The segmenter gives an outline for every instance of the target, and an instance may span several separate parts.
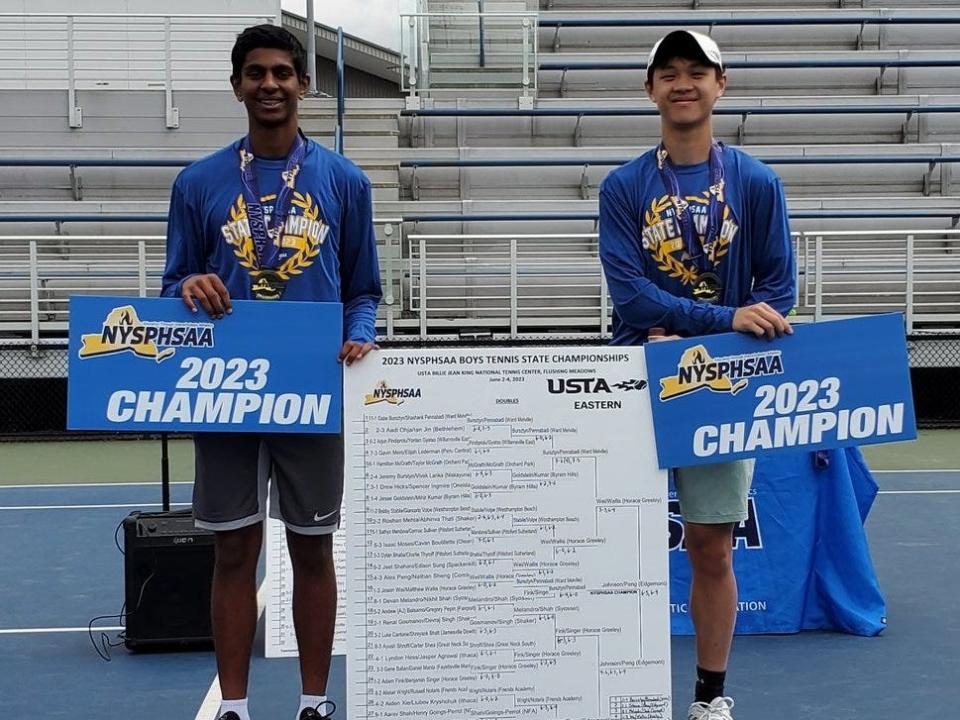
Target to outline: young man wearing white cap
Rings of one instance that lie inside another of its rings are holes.
[[[713,138],[712,110],[727,85],[720,50],[710,37],[684,30],[670,32],[653,47],[648,60],[646,91],[661,113],[661,144],[607,175],[600,190],[600,255],[613,303],[613,344],[632,345],[673,337],[739,331],[772,338],[793,331],[785,317],[795,299],[794,266],[784,193],[780,179],[769,169],[740,150],[725,146]],[[689,720],[730,720],[733,700],[725,695],[724,684],[736,616],[737,590],[732,564],[732,531],[735,524],[747,519],[747,501],[752,475],[752,460],[674,470],[674,477],[685,525],[685,540],[692,571],[690,610],[696,632],[697,676],[695,699],[689,709]]]

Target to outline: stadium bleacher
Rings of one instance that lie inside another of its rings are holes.
[[[868,4],[692,3],[609,2],[539,3],[537,102],[533,107],[477,98],[476,87],[452,100],[445,80],[455,70],[476,85],[477,69],[470,76],[459,67],[478,49],[470,43],[469,4],[460,4],[465,20],[431,25],[428,81],[440,75],[445,83],[404,110],[401,137],[409,137],[416,156],[401,161],[401,197],[423,205],[420,214],[401,213],[425,234],[447,234],[438,244],[449,254],[457,236],[470,257],[479,243],[503,240],[539,248],[545,267],[552,256],[542,233],[589,233],[594,230],[597,188],[610,167],[647,149],[658,137],[658,117],[642,91],[646,53],[656,38],[672,27],[690,26],[708,30],[720,43],[730,64],[728,94],[717,108],[716,136],[770,160],[785,180],[803,262],[798,312],[810,317],[906,307],[908,236],[879,238],[872,230],[942,230],[943,255],[924,266],[921,304],[910,309],[933,324],[954,322],[951,229],[957,222],[952,160],[958,136],[949,68],[957,59],[954,27],[960,15],[922,2],[894,11],[870,8]],[[538,297],[524,306],[523,291],[500,291],[501,315],[520,297],[520,327],[526,310],[530,327],[558,322],[549,302],[552,293],[568,324],[573,316],[592,317],[605,309],[602,282],[591,265],[591,292],[563,293],[551,277],[537,281],[532,269],[524,270]],[[451,275],[468,272],[470,264],[437,257],[437,282],[447,282],[434,303],[429,295],[431,262],[421,262],[426,304],[449,312]],[[517,46],[501,38],[498,55],[486,52],[486,62],[517,63]],[[474,298],[490,311],[490,298],[462,290],[464,305]],[[493,275],[508,290],[516,283],[503,268]],[[458,3],[426,3],[448,13]],[[581,244],[584,263],[596,247]],[[810,289],[822,286],[820,300],[811,299]]]

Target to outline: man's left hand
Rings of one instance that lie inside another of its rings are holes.
[[[366,356],[372,349],[378,349],[378,346],[372,342],[364,342],[347,340],[343,345],[338,357],[338,362],[343,362],[348,366]]]

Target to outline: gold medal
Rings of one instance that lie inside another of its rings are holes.
[[[723,288],[718,275],[711,272],[703,272],[699,274],[694,282],[693,294],[697,301],[709,304],[717,304],[720,302]]]
[[[250,287],[256,300],[279,300],[285,289],[285,282],[278,273],[270,270],[261,270],[256,272],[254,281]]]

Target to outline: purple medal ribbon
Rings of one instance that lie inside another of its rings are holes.
[[[709,161],[710,184],[709,193],[708,218],[702,242],[698,239],[694,222],[688,210],[689,203],[681,197],[679,183],[674,166],[662,142],[657,151],[657,163],[662,181],[671,198],[681,231],[687,253],[700,272],[706,272],[715,268],[717,264],[714,258],[715,249],[722,225],[723,212],[726,205],[724,195],[724,172],[722,156],[722,146],[714,141],[711,146]]]
[[[244,137],[240,146],[240,165],[242,189],[250,231],[258,259],[259,268],[274,268],[281,248],[280,239],[283,227],[292,203],[296,178],[308,146],[299,131],[286,161],[286,168],[282,174],[283,184],[277,196],[269,228],[266,222],[263,207],[260,201],[259,186],[249,136]]]

